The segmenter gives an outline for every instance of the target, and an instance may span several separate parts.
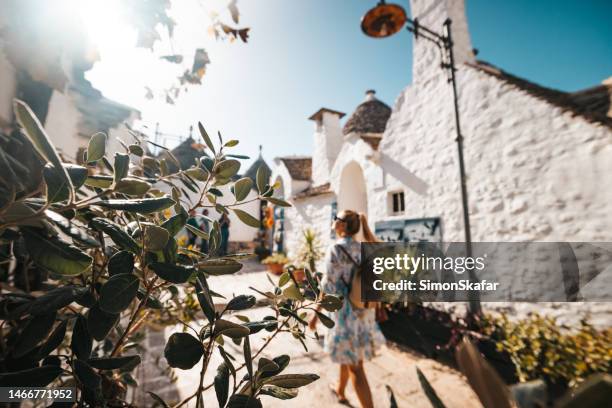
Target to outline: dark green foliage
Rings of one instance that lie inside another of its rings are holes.
[[[118,314],[127,308],[136,296],[140,281],[135,275],[128,273],[112,275],[109,280],[102,286],[99,303],[100,309],[109,314]]]
[[[149,266],[159,277],[169,282],[178,284],[187,282],[187,281],[191,276],[194,272],[194,269],[190,267],[185,267],[178,265],[156,262],[152,262]]]
[[[214,379],[214,386],[218,402],[220,407],[223,407],[227,401],[228,397],[229,387],[229,375],[230,371],[226,363],[222,363],[217,367],[217,372]]]
[[[188,369],[192,368],[201,358],[204,352],[204,348],[202,344],[198,339],[187,333],[174,333],[169,339],[164,350],[164,354],[170,366],[175,368]]]
[[[56,312],[42,315],[35,315],[26,323],[17,341],[16,347],[13,351],[13,357],[20,357],[31,350],[43,340],[47,337],[51,330],[55,321]]]
[[[229,301],[226,307],[226,310],[241,310],[248,309],[254,306],[256,302],[255,296],[249,295],[239,295]]]
[[[87,317],[87,323],[88,331],[95,340],[100,341],[104,340],[108,334],[117,323],[120,315],[118,314],[107,313],[100,308],[99,304],[96,304],[90,308]]]
[[[134,266],[134,254],[128,251],[118,251],[109,259],[108,266],[108,271],[110,276],[121,274],[128,274],[132,273]]]
[[[71,348],[73,352],[77,358],[85,360],[89,358],[91,354],[93,344],[93,340],[88,330],[86,321],[84,317],[80,315],[78,315],[73,328],[71,344]]]
[[[55,380],[62,372],[62,368],[55,365],[42,365],[44,366],[19,371],[0,374],[0,386],[5,387],[25,387],[23,386],[32,387],[41,387],[46,386]]]
[[[147,334],[143,327],[182,324],[186,332],[172,333],[163,352],[170,367],[189,370],[202,360],[209,363],[215,352],[222,356],[213,384],[220,406],[261,407],[260,394],[282,399],[295,398],[297,388],[316,380],[316,376],[303,374],[281,375],[290,357],[258,358],[255,370],[249,336],[273,336],[285,330],[303,342],[306,337],[305,314],[319,303],[330,309],[341,307],[341,299],[325,297],[319,302],[297,283],[285,295],[277,285],[259,292],[272,310],[263,320],[251,322],[239,312],[262,305],[253,294],[243,294],[228,300],[211,289],[207,279],[212,275],[229,275],[240,271],[244,254],[215,255],[222,239],[218,220],[211,220],[208,234],[186,224],[188,211],[210,207],[223,214],[235,213],[245,224],[258,228],[261,221],[236,207],[255,194],[251,178],[236,179],[242,156],[227,154],[227,149],[237,145],[235,139],[215,145],[200,123],[200,132],[208,153],[186,170],[168,150],[158,158],[147,156],[144,140],[135,132],[122,153],[106,152],[107,135],[98,132],[90,140],[85,158],[89,167],[62,162],[45,131],[24,103],[17,102],[14,109],[24,132],[0,136],[0,255],[16,263],[2,263],[2,280],[9,286],[15,281],[16,290],[7,290],[0,302],[0,314],[6,321],[0,328],[3,341],[0,350],[0,386],[75,386],[83,406],[127,406],[127,388],[138,386],[132,372],[141,362],[140,352]],[[186,228],[209,243],[209,254],[202,254],[182,242]],[[274,192],[264,174],[258,172],[256,183],[260,193],[254,199],[269,199]],[[243,351],[225,351],[223,343],[232,340]],[[199,388],[191,395],[197,406],[203,405]],[[226,195],[223,185],[229,185],[231,204],[221,204]],[[149,393],[159,406],[169,406],[157,394]],[[244,381],[235,383],[241,370],[249,373]],[[161,191],[166,185],[171,194]],[[235,385],[230,388],[230,375]]]

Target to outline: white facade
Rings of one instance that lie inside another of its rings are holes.
[[[412,0],[411,12],[424,25],[442,30],[444,19],[451,17],[458,71],[457,76],[471,223],[473,241],[503,242],[520,241],[612,241],[612,186],[608,181],[612,171],[612,121],[595,121],[557,104],[551,98],[559,94],[501,72],[490,66],[476,61],[473,55],[462,0]],[[350,133],[343,136],[341,148],[326,180],[314,165],[328,160],[318,124],[314,139],[312,182],[308,188],[330,182],[329,193],[303,197],[293,189],[284,195],[295,205],[288,212],[285,234],[289,256],[293,255],[303,229],[309,227],[318,231],[323,241],[328,243],[334,201],[339,209],[351,209],[367,213],[372,228],[378,221],[440,217],[442,236],[445,242],[462,242],[464,234],[452,92],[445,72],[440,69],[440,52],[433,44],[417,39],[414,44],[413,83],[404,89],[397,98],[377,149],[358,134]],[[391,214],[389,199],[394,192],[405,192],[405,210],[399,214]],[[285,186],[292,183],[284,177]],[[283,177],[283,169],[275,171]]]

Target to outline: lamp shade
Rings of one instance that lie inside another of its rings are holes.
[[[407,20],[407,16],[404,8],[396,4],[386,4],[383,0],[379,4],[370,10],[362,17],[361,24],[362,31],[368,36],[376,38],[384,38],[392,35],[398,32],[403,27]]]

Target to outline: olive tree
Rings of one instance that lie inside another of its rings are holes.
[[[264,301],[257,302],[253,294],[242,294],[232,299],[224,299],[209,286],[210,277],[239,272],[244,254],[216,255],[220,242],[220,226],[215,220],[207,234],[186,224],[189,210],[208,207],[222,213],[234,212],[241,221],[256,229],[261,222],[238,207],[254,187],[258,192],[257,200],[267,201],[270,205],[289,206],[287,202],[273,197],[274,188],[260,171],[255,180],[236,177],[242,157],[227,152],[239,142],[234,140],[213,142],[201,123],[199,128],[207,154],[183,171],[167,148],[163,159],[147,155],[147,140],[134,133],[132,144],[124,143],[124,151],[111,155],[105,151],[106,135],[100,132],[91,137],[82,166],[64,162],[28,105],[16,100],[14,106],[18,127],[0,138],[0,278],[2,284],[0,342],[0,386],[75,386],[79,403],[85,406],[130,406],[126,399],[128,387],[137,385],[131,373],[141,362],[138,344],[146,335],[145,327],[150,320],[180,327],[167,341],[163,357],[174,370],[190,369],[201,362],[200,380],[190,396],[178,404],[203,406],[203,392],[213,386],[220,407],[261,407],[260,394],[285,399],[296,397],[297,389],[319,378],[307,373],[284,374],[290,359],[286,354],[268,359],[260,355],[279,333],[288,332],[305,345],[306,334],[305,312],[320,307],[335,311],[342,305],[339,298],[321,292],[317,275],[308,270],[305,284],[299,282],[286,272],[271,290],[256,290]],[[210,253],[204,254],[176,239],[185,227],[209,242]],[[236,313],[257,305],[270,308],[263,320],[253,321]],[[220,204],[221,186],[231,184],[232,204]],[[242,356],[233,355],[223,346],[226,339],[241,345]],[[250,349],[252,336],[266,337],[263,348]],[[217,370],[212,385],[203,380],[209,369]],[[210,367],[213,354],[220,355],[220,366]],[[161,406],[169,406],[159,396],[148,390]],[[333,322],[321,315],[324,324],[331,326]],[[198,199],[189,201],[187,191]]]

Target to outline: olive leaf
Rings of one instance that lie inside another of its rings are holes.
[[[198,269],[210,275],[223,275],[232,274],[239,271],[243,265],[240,263],[232,259],[212,259],[210,260],[204,260],[198,264]]]
[[[85,185],[90,187],[101,188],[110,188],[113,183],[113,177],[104,175],[89,175],[85,181]]]
[[[201,135],[204,141],[211,151],[215,154],[216,152],[213,144],[210,138],[201,122],[198,122],[198,127]]]
[[[125,177],[116,183],[114,191],[120,193],[133,196],[139,196],[143,195],[149,191],[151,187],[149,183],[138,179],[129,177]]]
[[[248,177],[244,177],[235,182],[234,187],[234,195],[238,203],[246,199],[251,190],[253,183],[252,179]]]
[[[107,268],[110,276],[124,273],[129,274],[133,272],[134,264],[134,254],[128,251],[123,250],[117,252],[109,259]]]
[[[107,137],[105,133],[99,132],[91,136],[88,144],[86,162],[95,162],[99,160],[104,156],[105,152]]]
[[[187,282],[195,270],[191,267],[185,267],[178,265],[167,263],[154,262],[149,265],[149,268],[153,270],[159,277],[169,282],[176,283],[178,284]]]
[[[124,178],[128,175],[129,167],[129,155],[121,153],[115,153],[114,164],[114,180],[117,185],[123,178]]]
[[[98,201],[91,204],[110,209],[146,214],[148,214],[164,210],[174,205],[175,201],[166,196],[158,197],[126,200],[120,199],[113,199]]]
[[[243,310],[248,309],[254,306],[256,302],[255,297],[251,295],[239,295],[230,300],[226,306],[226,310]]]
[[[201,358],[204,352],[204,348],[201,342],[189,333],[173,333],[168,340],[164,350],[164,355],[170,366],[174,368],[189,369],[193,367]]]
[[[250,335],[250,330],[246,327],[242,325],[229,321],[221,319],[217,319],[215,323],[214,337],[221,335],[235,339],[244,337]]]
[[[272,197],[264,197],[263,199],[275,205],[282,207],[291,207],[291,204],[288,202],[284,200],[278,198]]]
[[[74,360],[73,367],[75,376],[84,387],[95,392],[101,388],[102,379],[95,371],[91,366],[81,359],[76,359],[78,360]]]
[[[182,228],[186,226],[187,218],[187,214],[184,212],[180,212],[167,220],[163,223],[162,223],[161,227],[166,229],[170,235],[170,236],[174,236],[181,231]]]
[[[99,305],[101,310],[111,314],[116,314],[121,312],[127,308],[136,296],[140,282],[137,276],[130,273],[114,274],[102,287],[100,293]]]
[[[276,386],[272,385],[263,386],[260,391],[261,394],[271,396],[275,398],[284,400],[291,399],[297,397],[298,393],[298,389],[289,389]]]
[[[24,228],[23,233],[25,240],[27,249],[31,257],[37,264],[50,271],[59,275],[77,275],[83,273],[89,269],[92,263],[92,258],[88,255],[76,247],[56,237],[44,237],[33,230],[25,230]]]
[[[220,408],[221,407],[225,406],[228,398],[229,386],[229,369],[226,363],[224,362],[218,366],[216,374],[214,378],[214,385],[215,391]]]
[[[46,386],[52,382],[64,372],[61,366],[49,365],[44,365],[39,367],[13,372],[7,372],[0,374],[0,387],[42,387]]]
[[[119,320],[120,315],[118,314],[107,313],[101,309],[98,303],[97,303],[89,309],[87,316],[87,323],[88,331],[95,340],[100,341],[104,340],[108,334],[117,323]]]
[[[307,385],[321,378],[315,374],[285,374],[271,377],[262,380],[263,384],[272,385],[284,388],[298,388]]]
[[[261,166],[257,169],[256,176],[256,182],[257,188],[260,194],[264,193],[268,182],[267,177],[267,173],[264,168],[265,167]]]
[[[70,195],[70,188],[63,177],[63,171],[67,172],[75,189],[77,189],[84,184],[88,176],[88,172],[86,168],[81,166],[64,163],[62,165],[64,170],[58,170],[50,164],[45,165],[43,172],[43,177],[47,186],[47,202],[52,203],[63,201],[68,199]]]
[[[141,157],[144,155],[144,151],[142,147],[139,145],[133,144],[129,146],[128,149],[130,153],[135,155]]]
[[[97,230],[105,233],[120,247],[135,253],[140,252],[140,247],[138,243],[118,225],[111,221],[97,216],[90,221],[90,225]]]
[[[51,313],[34,316],[29,320],[23,329],[17,341],[16,347],[13,351],[14,357],[21,357],[33,349],[43,340],[48,336],[52,329],[56,316],[56,312],[54,311]]]
[[[74,325],[73,330],[71,342],[71,348],[73,352],[77,358],[86,360],[90,357],[93,345],[93,341],[91,336],[87,328],[86,320],[82,315],[78,315]]]
[[[319,319],[324,326],[328,328],[333,328],[335,324],[335,322],[327,316],[324,314],[318,311],[315,311]]]
[[[107,370],[124,369],[129,366],[129,367],[133,368],[138,365],[141,361],[141,357],[137,355],[133,355],[129,356],[118,357],[102,358],[91,358],[86,361],[91,367],[102,370]]]
[[[168,231],[165,228],[154,225],[146,226],[144,237],[144,244],[146,249],[150,251],[158,251],[164,249],[169,239],[170,235]]]
[[[216,177],[222,179],[229,179],[236,175],[241,167],[241,163],[237,160],[233,159],[227,159],[229,160],[224,160],[218,163],[215,172]]]
[[[254,228],[260,228],[261,226],[261,221],[251,215],[245,211],[236,208],[232,208],[232,210],[241,221],[247,225]]]
[[[74,188],[66,170],[62,165],[60,158],[55,148],[51,142],[42,125],[38,119],[27,104],[20,100],[14,99],[14,110],[17,121],[36,150],[46,161],[51,163],[58,172],[59,176],[63,181],[72,195]]]
[[[47,339],[41,346],[38,352],[39,356],[47,356],[58,347],[60,346],[64,339],[66,332],[68,321],[64,320],[59,324]]]

